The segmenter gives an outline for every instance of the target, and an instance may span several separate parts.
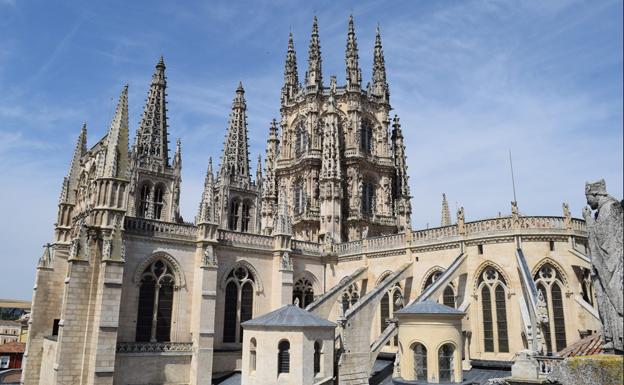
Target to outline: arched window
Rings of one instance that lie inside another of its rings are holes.
[[[547,306],[549,317],[549,322],[544,328],[544,336],[548,352],[552,352],[554,346],[557,352],[565,348],[567,344],[566,337],[564,309],[562,290],[563,284],[563,279],[557,270],[550,264],[546,262],[539,270],[534,277],[538,290],[542,291]]]
[[[422,343],[416,343],[412,345],[411,349],[413,353],[414,365],[414,380],[428,381],[427,368],[427,349]]]
[[[455,308],[455,294],[452,286],[448,285],[445,289],[443,293],[443,304],[450,307]]]
[[[305,196],[302,183],[299,179],[295,184],[293,190],[294,208],[294,212],[295,214],[299,214],[303,213],[304,209],[304,202]]]
[[[249,368],[251,372],[252,372],[256,370],[256,340],[257,339],[253,338],[250,341],[250,347]]]
[[[230,343],[242,341],[242,330],[240,324],[252,318],[253,314],[253,296],[255,280],[253,275],[244,265],[231,270],[226,281],[224,318],[223,327],[223,342]]]
[[[443,271],[439,270],[437,270],[432,273],[431,273],[427,279],[423,288],[423,292],[425,290],[433,284],[443,273]]]
[[[138,216],[141,217],[146,218],[149,212],[150,198],[150,191],[151,189],[149,183],[142,184],[140,191],[140,198],[138,212]]]
[[[343,292],[342,299],[342,305],[343,315],[349,309],[351,305],[355,304],[359,299],[359,290],[357,284],[353,283]]]
[[[320,341],[315,341],[314,346],[314,372],[315,376],[321,372],[321,364],[322,346],[322,342]]]
[[[155,187],[154,200],[154,219],[160,219],[161,217],[162,212],[163,208],[163,194],[164,196],[163,189],[164,191],[163,186],[159,185]]]
[[[169,263],[161,259],[157,259],[145,269],[142,276],[139,294],[139,302],[137,320],[136,337],[136,341],[143,342],[165,342],[170,341],[171,318],[175,278],[173,274],[174,270]]]
[[[293,291],[293,303],[295,302],[295,298],[299,300],[299,307],[304,308],[314,301],[314,292],[312,284],[307,278],[303,277],[298,279],[294,286]]]
[[[249,230],[249,225],[251,221],[251,204],[249,201],[245,201],[242,206],[242,212],[241,231],[244,232],[248,232]]]
[[[449,382],[454,381],[454,359],[455,349],[453,345],[448,343],[441,346],[438,353],[439,379],[440,382]]]
[[[304,122],[300,122],[296,127],[295,132],[295,153],[296,157],[301,156],[303,152],[307,149],[307,134],[305,128]]]
[[[290,356],[289,352],[290,346],[289,341],[285,340],[281,340],[278,345],[278,374],[285,373],[289,373],[290,361]]]
[[[362,210],[363,214],[368,215],[372,215],[374,210],[375,198],[375,187],[374,183],[370,182],[364,182],[362,186]]]
[[[372,140],[373,128],[372,124],[369,119],[364,119],[361,124],[360,143],[361,151],[366,154],[370,154],[372,151],[372,146],[373,138]]]
[[[479,278],[478,286],[480,290],[483,330],[484,352],[509,352],[506,304],[506,283],[502,275],[494,267],[488,266],[484,270]]]
[[[238,198],[235,198],[231,200],[229,210],[228,225],[228,229],[231,230],[238,230],[239,210],[240,202]]]

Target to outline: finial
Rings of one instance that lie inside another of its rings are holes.
[[[239,92],[244,93],[244,89],[242,84],[242,80],[241,82],[240,80],[236,91],[237,93]]]
[[[213,171],[213,165],[212,156],[210,156],[209,159],[207,171],[208,174],[212,175]]]
[[[163,68],[164,70],[165,66],[164,59],[163,55],[161,55],[159,60],[156,66],[156,68]]]

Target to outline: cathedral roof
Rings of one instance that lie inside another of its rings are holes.
[[[464,315],[465,313],[461,311],[456,309],[436,302],[432,300],[425,300],[425,301],[413,303],[406,307],[396,312],[396,314],[436,314],[459,315]]]
[[[336,324],[298,307],[294,305],[286,305],[276,310],[261,316],[242,323],[241,326],[245,327],[250,326],[279,327],[298,327],[302,328],[311,327],[316,327],[335,328]]]

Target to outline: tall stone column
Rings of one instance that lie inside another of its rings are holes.
[[[293,280],[293,262],[290,256],[291,248],[291,235],[287,234],[278,234],[274,236],[273,267],[272,293],[273,291],[272,302],[272,309],[276,309],[288,304],[292,304]]]
[[[215,309],[217,292],[218,266],[215,247],[217,243],[217,224],[201,223],[198,227],[198,240],[196,250],[191,321],[191,327],[193,347],[189,379],[191,385],[212,385],[212,371],[214,348]]]

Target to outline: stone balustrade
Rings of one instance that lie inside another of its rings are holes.
[[[302,254],[308,254],[321,255],[321,246],[319,243],[304,241],[296,240],[292,240],[291,245],[292,250],[298,252]]]
[[[125,230],[128,234],[150,236],[154,236],[173,239],[191,240],[195,239],[196,233],[196,229],[194,225],[190,224],[184,224],[165,222],[143,218],[131,217],[125,217]]]
[[[192,353],[193,346],[193,342],[121,342],[117,344],[117,353],[159,353],[182,352]]]
[[[538,364],[538,376],[541,378],[545,378],[549,376],[553,371],[553,367],[563,360],[563,357],[551,356],[534,356]]]
[[[441,227],[422,230],[412,232],[413,240],[422,241],[435,240],[443,238],[447,238],[459,235],[458,231],[457,226],[444,226],[446,227]]]
[[[263,235],[247,233],[243,233],[219,229],[218,232],[218,239],[220,243],[232,246],[243,247],[247,247],[271,250],[273,247],[273,237]]]
[[[394,248],[398,247],[402,247],[406,245],[406,237],[405,233],[398,233],[400,234],[395,234],[367,239],[367,251],[385,250]]]

